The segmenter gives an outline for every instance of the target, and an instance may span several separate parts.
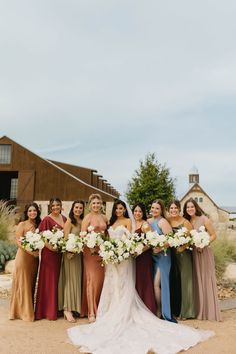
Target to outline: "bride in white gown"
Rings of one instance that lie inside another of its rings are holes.
[[[76,326],[68,329],[68,334],[70,339],[73,344],[79,347],[80,352],[84,353],[103,354],[145,354],[149,351],[160,354],[166,354],[177,353],[182,350],[186,350],[191,347],[215,334],[214,332],[197,330],[186,326],[169,322],[158,318],[143,304],[136,291],[135,286],[135,263],[133,259],[128,259],[117,265],[110,264],[106,266],[105,278],[95,323]],[[118,200],[114,203],[111,221],[111,226],[108,231],[111,238],[120,238],[127,229],[131,232],[131,221],[128,217],[126,205],[123,201]]]

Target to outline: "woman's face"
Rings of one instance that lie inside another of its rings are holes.
[[[134,217],[136,221],[141,221],[143,217],[143,213],[141,208],[138,206],[136,206],[133,213]]]
[[[125,210],[126,210],[122,204],[117,204],[115,211],[116,216],[119,217],[124,216],[125,212]]]
[[[99,212],[101,209],[102,205],[101,200],[100,200],[97,198],[96,198],[92,200],[90,204],[90,207],[91,211],[95,212]]]
[[[186,207],[186,211],[188,215],[193,216],[196,214],[196,209],[193,203],[192,202],[188,202]]]
[[[180,211],[176,204],[172,203],[169,208],[169,210],[168,210],[171,217],[176,217],[180,215]]]
[[[61,203],[57,201],[53,201],[53,203],[51,205],[51,212],[56,215],[59,215],[61,211],[61,207],[62,209]]]
[[[151,209],[151,213],[154,218],[157,217],[159,217],[161,214],[161,208],[160,204],[156,203],[152,203]]]
[[[75,203],[74,207],[73,208],[73,212],[75,216],[79,217],[83,214],[84,208],[83,204],[79,203]]]
[[[34,220],[37,216],[37,211],[35,207],[34,206],[30,206],[27,212],[27,215],[30,220]]]

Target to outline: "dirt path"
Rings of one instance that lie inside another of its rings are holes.
[[[0,354],[79,354],[78,350],[67,342],[67,338],[66,329],[73,326],[63,319],[52,321],[43,320],[32,323],[24,322],[20,320],[9,321],[7,316],[9,300],[4,299],[0,299]],[[215,330],[216,336],[203,343],[198,344],[197,346],[186,351],[191,354],[236,354],[236,309],[223,311],[223,322],[219,323],[215,322],[193,320],[183,322],[186,324],[203,329]],[[88,320],[79,320],[76,324],[86,323]]]

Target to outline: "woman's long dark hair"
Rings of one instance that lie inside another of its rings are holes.
[[[32,203],[26,204],[25,207],[23,217],[23,221],[28,220],[28,216],[27,214],[30,207],[34,207],[35,208],[37,212],[37,217],[36,215],[35,221],[36,227],[38,227],[41,221],[41,216],[40,218],[41,212],[37,203],[33,202]]]
[[[84,208],[85,204],[84,201],[80,200],[75,200],[72,205],[69,213],[69,218],[71,219],[71,223],[76,226],[78,224],[77,220],[74,215],[73,211],[75,204],[77,204],[78,203],[83,205],[83,212],[80,216],[81,221],[84,217]]]
[[[62,208],[62,203],[61,199],[57,197],[54,197],[50,199],[49,204],[49,212],[51,213],[52,209],[52,205],[55,201],[56,202],[61,205],[61,210]]]
[[[142,219],[146,221],[147,220],[147,216],[146,209],[144,204],[140,202],[139,202],[135,204],[132,209],[132,213],[134,214],[134,211],[136,207],[139,207],[141,209],[142,213],[143,214]]]
[[[185,202],[183,209],[183,217],[187,219],[188,220],[192,219],[191,218],[191,217],[187,212],[187,205],[190,201],[193,204],[196,210],[196,211],[195,215],[198,216],[205,215],[204,211],[203,211],[195,200],[196,199],[190,198]]]
[[[116,209],[119,204],[121,204],[125,209],[124,217],[129,218],[128,211],[127,213],[126,205],[122,200],[118,199],[116,199],[113,205],[112,212],[112,213],[109,224],[110,226],[114,224],[116,221],[117,220]]]
[[[168,205],[168,212],[170,208],[173,203],[176,207],[177,207],[180,212],[181,212],[181,204],[179,200],[175,199],[171,201],[170,202]]]

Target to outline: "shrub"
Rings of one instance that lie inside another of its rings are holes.
[[[224,236],[218,238],[213,242],[211,246],[213,250],[215,260],[216,272],[217,278],[220,279],[225,271],[228,264],[232,262],[236,262],[236,247],[235,242],[232,241],[228,239]]]
[[[4,241],[0,240],[0,271],[2,271],[5,269],[5,265],[6,261],[14,259],[16,255],[17,250],[17,246],[8,242],[9,241]]]
[[[11,232],[13,227],[15,224],[16,213],[16,209],[14,206],[10,205],[5,201],[0,200],[0,240],[7,240]]]

